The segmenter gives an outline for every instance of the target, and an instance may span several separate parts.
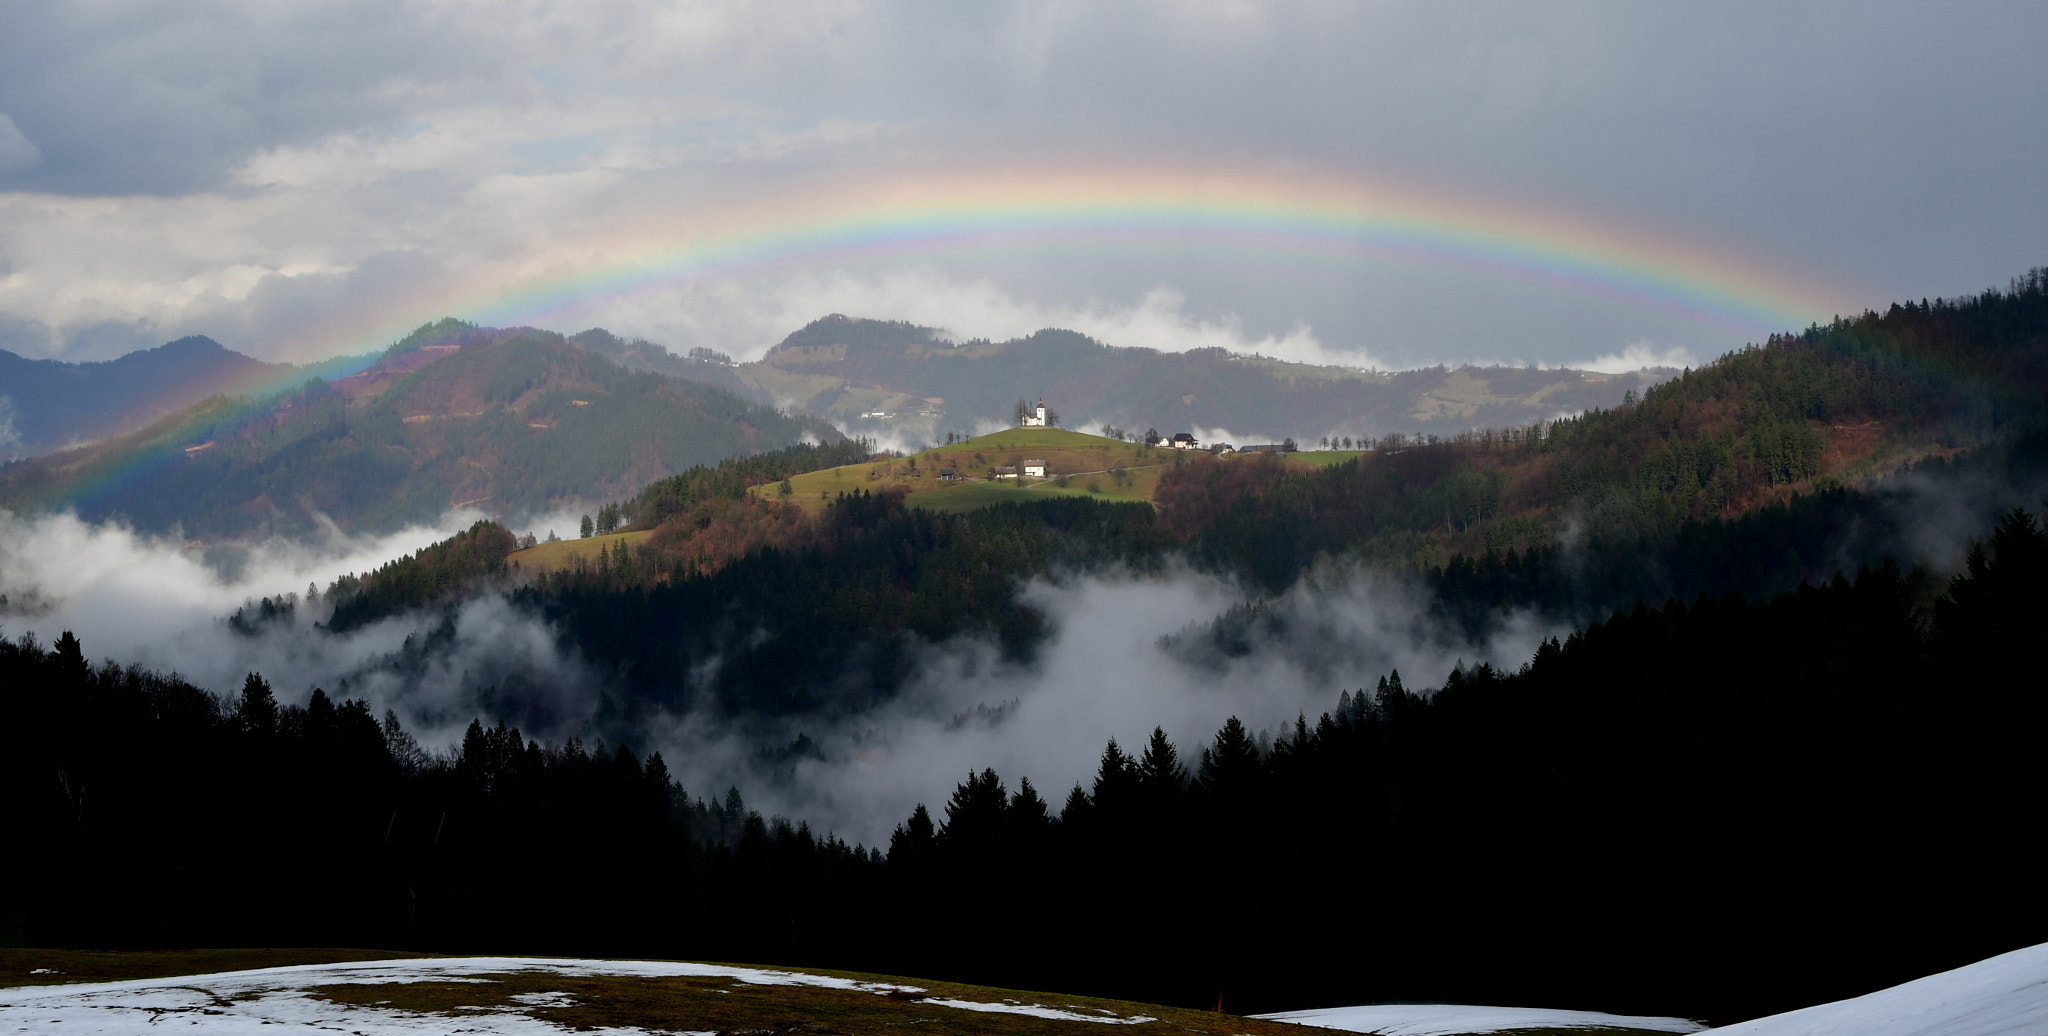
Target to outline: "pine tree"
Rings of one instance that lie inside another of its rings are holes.
[[[264,736],[275,733],[278,719],[278,707],[270,684],[259,674],[250,671],[245,679],[236,713],[238,721],[244,731]]]
[[[1094,782],[1090,798],[1097,810],[1113,817],[1121,817],[1136,804],[1138,775],[1135,762],[1121,750],[1113,736],[1107,742]]]
[[[1261,760],[1254,740],[1238,718],[1232,715],[1219,731],[1210,747],[1204,749],[1196,782],[1212,799],[1223,801],[1237,800],[1248,796],[1258,781],[1261,770]]]
[[[892,833],[887,858],[892,869],[899,867],[914,870],[922,867],[930,860],[932,849],[936,841],[933,822],[926,807],[920,802],[906,824],[897,826]]]
[[[1154,806],[1167,805],[1177,801],[1187,781],[1187,771],[1180,761],[1175,747],[1160,727],[1154,727],[1146,748],[1137,765],[1137,783],[1148,804]]]

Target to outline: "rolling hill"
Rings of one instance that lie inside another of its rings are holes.
[[[1042,396],[1074,427],[1110,424],[1171,432],[1198,428],[1308,441],[1325,434],[1450,433],[1480,426],[1514,426],[1620,402],[1629,390],[1640,392],[1677,371],[1614,375],[1574,370],[1462,366],[1390,373],[1302,364],[1205,348],[1179,353],[1107,345],[1071,331],[1046,329],[1014,341],[953,343],[933,329],[905,323],[849,318],[835,313],[792,333],[759,361],[731,368],[737,378],[768,396],[832,419],[850,432],[936,442],[948,431],[972,432],[1009,421],[1016,399]]]
[[[791,417],[716,387],[627,370],[552,333],[527,329],[485,329],[447,320],[421,328],[360,371],[330,382],[313,380],[288,393],[268,396],[210,396],[143,429],[90,446],[0,467],[0,506],[22,509],[73,507],[89,521],[119,515],[150,532],[181,528],[189,536],[214,539],[308,528],[323,514],[348,530],[385,530],[430,519],[460,505],[507,516],[621,494],[695,464],[838,434],[822,421]]]

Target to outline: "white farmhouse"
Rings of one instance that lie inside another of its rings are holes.
[[[1045,478],[1047,466],[1046,461],[1042,459],[1025,459],[1022,463],[1024,477],[1032,478]]]

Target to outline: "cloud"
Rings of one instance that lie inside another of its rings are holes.
[[[343,573],[368,571],[417,548],[446,538],[480,517],[472,512],[451,512],[436,523],[386,535],[351,537],[328,524],[323,535],[305,541],[269,540],[239,548],[190,546],[178,540],[141,535],[119,524],[88,524],[67,513],[26,518],[0,510],[0,591],[9,601],[0,611],[0,630],[11,636],[32,631],[47,643],[66,629],[78,634],[89,657],[177,672],[214,692],[233,692],[246,672],[264,672],[286,701],[305,701],[315,686],[369,700],[379,710],[394,708],[427,744],[447,744],[477,715],[503,717],[543,737],[582,733],[601,683],[557,647],[551,626],[511,609],[500,596],[483,595],[450,615],[400,615],[339,637],[313,629],[325,613],[304,601],[289,620],[263,626],[253,634],[235,631],[223,620],[251,598],[305,593],[310,583],[323,587]],[[575,514],[538,515],[525,524],[543,539],[551,529],[575,534]]]
[[[1050,326],[1076,331],[1112,345],[1178,352],[1199,348],[1219,348],[1305,362],[1374,367],[1381,361],[1362,351],[1344,352],[1325,346],[1307,325],[1298,324],[1281,333],[1249,334],[1234,313],[1205,316],[1189,312],[1189,297],[1172,287],[1155,286],[1127,301],[1092,298],[1076,303],[1047,302],[1017,295],[990,278],[965,278],[923,265],[871,273],[838,272],[799,275],[749,289],[724,283],[685,290],[659,304],[641,306],[615,326],[623,332],[667,342],[722,342],[721,348],[742,360],[757,359],[791,331],[829,313],[904,321],[940,329],[955,340],[984,338],[997,341],[1022,337]]]
[[[16,459],[21,440],[18,430],[15,426],[16,408],[11,397],[6,395],[0,395],[0,461]]]
[[[1368,688],[1397,668],[1413,688],[1435,686],[1457,662],[1520,665],[1552,630],[1525,615],[1504,615],[1490,635],[1476,642],[1432,624],[1420,587],[1346,563],[1325,565],[1278,599],[1265,602],[1237,654],[1218,653],[1207,641],[1211,624],[1256,597],[1229,579],[1178,568],[1161,574],[1070,573],[1033,580],[1024,591],[1028,600],[1050,618],[1055,629],[1033,664],[1006,664],[992,644],[972,638],[924,647],[918,674],[896,700],[856,717],[797,717],[767,732],[755,727],[735,729],[700,715],[668,717],[646,736],[696,794],[715,793],[736,782],[754,807],[781,812],[869,844],[885,843],[888,832],[920,801],[937,808],[966,773],[992,766],[1012,784],[1026,776],[1056,805],[1074,783],[1089,781],[1108,737],[1135,751],[1156,725],[1164,728],[1191,762],[1227,717],[1237,716],[1253,728],[1277,731],[1305,713],[1309,720],[1334,707],[1339,691]],[[764,741],[801,732],[818,744],[819,755],[789,761],[762,758]]]
[[[772,18],[745,4],[608,2],[537,6],[517,0],[315,0],[283,7],[228,0],[163,7],[28,0],[0,12],[0,131],[0,246],[0,313],[50,327],[53,353],[101,358],[76,330],[110,323],[208,335],[266,358],[315,359],[301,350],[352,351],[516,285],[618,257],[617,242],[656,228],[683,242],[707,213],[813,197],[855,183],[966,176],[991,168],[1085,171],[1149,165],[1442,186],[1507,210],[1619,228],[1684,252],[1756,259],[1843,284],[1842,312],[1900,297],[1973,291],[2035,263],[2048,211],[2025,185],[2048,151],[2048,131],[2025,117],[2048,101],[2048,74],[2034,58],[2048,30],[2039,6],[2015,5],[1989,35],[1907,4],[1859,8],[1853,19],[1803,13],[1574,8],[1474,17],[1465,5],[1176,4],[965,6],[822,0],[781,6]],[[1631,341],[1687,342],[1703,356],[1741,345],[1743,332],[1639,303],[1392,259],[1275,262],[1267,254],[1191,255],[1169,245],[1040,262],[951,257],[932,271],[958,291],[943,309],[965,329],[1033,299],[1042,319],[1133,344],[1213,342],[1324,362],[1417,366],[1464,356],[1520,356],[1550,364]],[[764,327],[762,298],[786,280],[904,280],[876,266],[833,260],[644,299],[599,299],[575,316],[582,325],[676,327],[663,342],[741,350],[797,326]],[[331,301],[320,335],[283,334],[255,312],[266,279],[341,276],[402,252],[447,274],[419,290]],[[1901,66],[1949,69],[1940,77],[1897,76]],[[998,298],[979,304],[966,289],[986,282]]]
[[[1648,341],[1637,341],[1629,344],[1617,353],[1604,354],[1588,360],[1564,363],[1557,366],[1614,374],[1628,373],[1651,368],[1679,369],[1697,367],[1701,363],[1690,349],[1682,345],[1660,346]]]
[[[0,111],[0,172],[8,172],[33,167],[42,161],[41,150],[21,132],[11,117]]]

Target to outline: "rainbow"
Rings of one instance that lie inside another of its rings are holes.
[[[490,326],[530,325],[572,331],[604,318],[612,308],[698,282],[773,278],[791,273],[980,259],[1029,260],[1091,255],[1214,260],[1245,265],[1343,267],[1375,261],[1462,272],[1663,313],[1742,336],[1797,329],[1841,311],[1847,292],[1817,279],[1694,241],[1636,233],[1575,216],[1426,190],[1328,178],[1198,174],[1136,169],[1109,173],[992,172],[846,187],[706,214],[639,214],[635,227],[565,250],[579,257],[442,300],[438,311],[415,310],[383,329],[392,338],[422,320],[451,313]]]

